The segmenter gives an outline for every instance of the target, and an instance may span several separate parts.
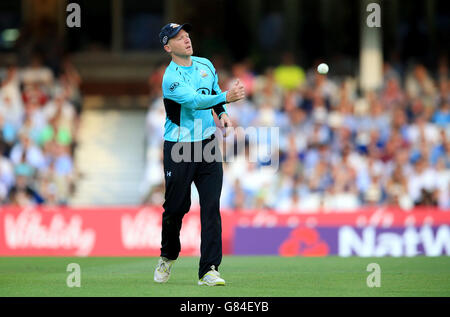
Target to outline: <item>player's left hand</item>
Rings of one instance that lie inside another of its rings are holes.
[[[226,137],[228,133],[228,129],[231,128],[232,128],[232,122],[231,120],[225,112],[220,118],[221,128],[224,129],[224,137]]]

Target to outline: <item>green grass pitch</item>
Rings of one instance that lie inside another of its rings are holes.
[[[224,256],[220,271],[227,283],[225,287],[197,286],[197,277],[198,257],[180,257],[174,265],[169,283],[160,285],[153,282],[153,271],[158,259],[154,257],[89,257],[85,258],[49,257],[0,257],[0,296],[78,296],[98,296],[102,297],[115,296],[123,297],[132,296],[161,297],[246,297],[361,296],[368,297],[377,296],[421,296],[446,297],[450,296],[450,257],[381,258],[339,257],[320,257],[316,258],[257,256],[250,257],[236,256]],[[368,288],[366,281],[369,274],[366,270],[368,263],[378,263],[381,269],[381,287]],[[81,269],[81,287],[69,288],[65,282],[70,273],[65,270],[70,263],[78,263]]]

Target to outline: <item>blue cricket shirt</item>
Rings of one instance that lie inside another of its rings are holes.
[[[219,117],[226,112],[226,92],[222,92],[218,84],[218,77],[215,69],[209,59],[192,56],[192,65],[188,67],[178,65],[172,60],[166,69],[163,77],[162,86],[163,99],[166,112],[166,117],[164,139],[173,142],[193,142],[200,141],[209,137],[215,132],[216,128],[212,113],[212,108]]]

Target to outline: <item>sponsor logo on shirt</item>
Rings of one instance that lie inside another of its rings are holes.
[[[175,82],[171,84],[169,88],[169,89],[172,93],[179,85],[179,82]]]
[[[197,92],[205,95],[210,95],[210,90],[207,88],[201,87],[203,88],[199,88],[198,87]]]

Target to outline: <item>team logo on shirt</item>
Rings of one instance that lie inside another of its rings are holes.
[[[208,76],[208,73],[204,70],[201,69],[200,72],[201,77],[203,77],[203,78]]]
[[[175,82],[171,84],[169,88],[169,89],[172,93],[179,85],[179,82]]]

